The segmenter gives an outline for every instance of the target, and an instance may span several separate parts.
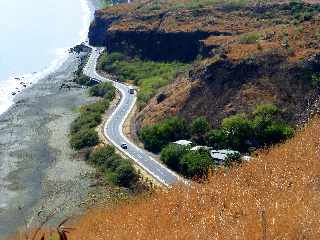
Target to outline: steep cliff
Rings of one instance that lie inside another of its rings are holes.
[[[178,76],[173,83],[159,90],[159,94],[153,98],[137,117],[138,127],[157,122],[171,115],[181,115],[189,119],[199,115],[206,115],[215,126],[227,115],[250,110],[259,103],[274,103],[283,109],[283,115],[289,122],[297,124],[306,120],[310,114],[318,110],[320,74],[319,56],[320,50],[320,5],[312,1],[299,2],[285,1],[270,1],[263,3],[259,1],[203,1],[184,0],[154,1],[137,1],[133,4],[121,5],[96,12],[95,20],[90,29],[90,40],[91,44],[107,47],[109,51],[118,51],[142,58],[160,61],[193,61],[193,66],[188,74]]]

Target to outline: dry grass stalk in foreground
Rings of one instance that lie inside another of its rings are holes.
[[[320,122],[319,118],[310,123],[307,128],[290,141],[269,151],[261,152],[256,159],[240,167],[235,167],[229,170],[222,170],[212,173],[207,183],[202,185],[195,184],[191,187],[177,186],[167,192],[159,192],[150,197],[124,203],[119,207],[103,209],[96,209],[89,212],[79,220],[74,231],[70,234],[68,239],[153,239],[244,239],[320,239]]]
[[[133,201],[113,209],[97,209],[89,212],[79,220],[77,228],[71,235],[71,239],[191,239],[315,239],[320,239],[320,124],[320,120],[316,119],[303,131],[290,141],[269,151],[260,153],[255,160],[240,167],[212,173],[207,184],[190,187],[177,186],[168,192],[159,192],[150,198]]]

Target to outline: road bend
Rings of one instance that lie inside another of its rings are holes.
[[[100,82],[112,82],[121,94],[121,100],[104,125],[104,135],[107,139],[110,142],[120,151],[132,160],[156,180],[166,186],[169,187],[178,181],[183,181],[178,175],[150,156],[145,150],[140,148],[128,139],[123,132],[123,126],[128,116],[136,103],[137,99],[136,93],[131,95],[129,91],[130,87],[122,83],[113,81],[102,76],[97,73],[96,68],[97,62],[99,57],[104,50],[104,48],[92,48],[92,52],[83,71],[85,75]],[[122,149],[120,145],[124,143],[129,147],[126,149]]]

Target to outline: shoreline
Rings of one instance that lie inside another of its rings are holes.
[[[0,154],[5,163],[9,163],[6,170],[8,175],[1,184],[2,193],[8,190],[7,199],[1,198],[2,202],[11,203],[0,210],[0,235],[6,235],[14,233],[18,227],[23,225],[25,218],[31,226],[38,221],[35,216],[41,211],[46,214],[57,208],[60,214],[55,215],[56,219],[73,211],[80,211],[76,206],[86,198],[93,180],[89,175],[95,171],[84,162],[80,161],[76,154],[69,146],[69,140],[68,136],[69,126],[78,113],[74,109],[93,100],[88,98],[84,89],[79,88],[68,90],[59,90],[60,84],[71,80],[79,60],[74,56],[70,56],[60,69],[26,90],[18,97],[17,102],[9,111],[0,116]],[[62,203],[68,203],[62,207]]]
[[[2,102],[0,105],[0,115],[4,114],[7,111],[14,105],[16,101],[16,97],[22,94],[28,88],[45,78],[59,69],[69,57],[69,49],[74,46],[68,46],[70,47],[58,48],[55,49],[56,57],[52,59],[48,66],[36,72],[24,73],[20,73],[14,76],[9,76],[9,78],[0,82],[0,97]],[[78,45],[86,41],[87,41],[87,34],[94,12],[98,7],[98,0],[80,0],[80,5],[84,14],[82,19],[83,25],[79,32],[79,40],[73,45]]]

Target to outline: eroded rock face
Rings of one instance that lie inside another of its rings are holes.
[[[207,29],[198,27],[190,28],[189,25],[186,29],[184,23],[189,20],[194,21],[198,16],[205,17],[206,12],[188,11],[182,11],[177,14],[168,12],[151,13],[149,14],[125,13],[120,10],[115,12],[96,11],[95,19],[90,28],[89,35],[89,40],[91,45],[100,46],[105,46],[110,51],[115,51],[124,52],[129,55],[138,56],[145,59],[160,61],[178,61],[189,62],[194,60],[199,54],[204,55],[209,54],[210,48],[205,48],[201,41],[211,36],[230,36],[235,33],[231,31],[226,31],[222,29]]]
[[[197,116],[206,116],[210,121],[213,126],[219,126],[223,118],[241,112],[251,112],[257,104],[272,103],[277,105],[284,110],[283,115],[284,119],[293,124],[301,123],[303,120],[308,118],[308,114],[313,111],[312,102],[316,101],[316,97],[319,91],[311,86],[309,76],[305,75],[309,68],[300,63],[288,63],[288,57],[285,52],[277,51],[271,51],[250,58],[235,62],[227,59],[219,59],[205,65],[200,64],[196,66],[189,72],[189,76],[185,78],[180,77],[173,83],[161,91],[168,96],[158,104],[156,96],[137,117],[137,126],[141,127],[158,122],[169,116],[182,116],[190,120]]]
[[[173,8],[169,5],[174,1],[161,1],[161,6],[157,6],[156,1],[146,1],[142,4],[138,3],[124,5],[102,10],[96,12],[95,21],[91,26],[89,35],[91,45],[106,46],[109,51],[119,51],[145,59],[161,61],[177,61],[190,62],[197,59],[188,74],[179,77],[171,84],[161,90],[140,113],[137,118],[138,129],[142,126],[158,122],[170,116],[180,115],[190,119],[202,115],[206,116],[214,126],[219,125],[222,119],[232,114],[243,112],[250,112],[257,104],[266,103],[274,103],[284,110],[284,118],[292,123],[298,123],[307,116],[319,95],[319,89],[311,85],[312,73],[320,74],[319,40],[315,32],[320,23],[316,8],[309,13],[316,14],[309,19],[302,18],[295,11],[313,9],[312,5],[302,5],[297,8],[285,0],[265,3],[252,1],[252,5],[244,7],[229,5],[218,6],[208,5],[197,8]],[[299,26],[291,24],[296,21],[300,21]],[[188,2],[184,0],[182,5]]]

